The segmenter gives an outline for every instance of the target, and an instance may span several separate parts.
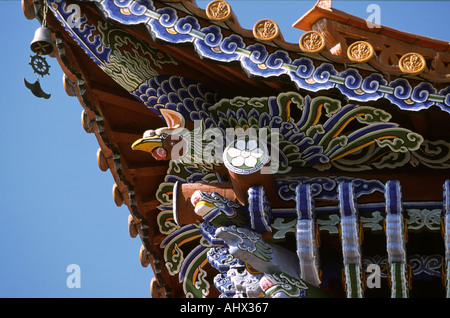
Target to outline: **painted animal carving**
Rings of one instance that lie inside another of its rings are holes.
[[[161,113],[168,126],[152,130],[152,129],[145,131],[142,138],[134,142],[132,146],[131,146],[133,150],[139,150],[149,152],[157,160],[164,160],[179,159],[185,155],[190,141],[185,136],[186,132],[185,127],[185,121],[183,116],[179,112],[168,109],[161,109]]]
[[[222,162],[222,150],[223,146],[222,133],[212,138],[206,138],[202,121],[197,122],[198,126],[191,121],[186,122],[184,116],[179,112],[175,110],[163,108],[159,110],[166,123],[167,126],[156,129],[150,129],[144,132],[143,137],[133,143],[131,147],[134,150],[141,150],[149,153],[157,160],[173,160],[184,165],[198,168],[203,171],[216,172],[226,176],[228,173]],[[215,155],[212,156],[207,154],[211,150],[215,151]]]
[[[217,227],[235,225],[239,227],[243,227],[250,223],[249,211],[247,207],[226,198],[215,192],[208,193],[198,190],[194,192],[191,198],[191,202],[195,209],[195,213],[203,218],[207,222]]]
[[[229,253],[247,264],[257,271],[265,273],[284,272],[293,277],[300,278],[300,269],[298,265],[298,259],[296,254],[280,246],[268,242],[264,242],[260,234],[254,232],[248,229],[237,227],[233,225],[228,227],[221,227],[216,230],[215,236],[223,240],[228,246]]]
[[[245,228],[237,228],[235,225],[227,227],[221,227],[216,230],[215,236],[223,240],[227,245],[228,253],[237,259],[246,263],[246,268],[251,268],[254,272],[252,275],[243,269],[237,270],[232,267],[227,271],[226,275],[237,291],[245,291],[248,297],[262,297],[281,298],[326,297],[330,296],[323,290],[305,281],[300,278],[300,269],[297,256],[290,251],[276,244],[266,242],[262,239],[261,235]]]
[[[226,198],[215,192],[207,193],[199,190],[195,191],[191,197],[191,202],[195,209],[195,213],[214,226],[219,227],[234,225],[238,227],[246,228],[261,234],[271,232],[270,221],[270,209],[265,196],[263,187],[251,187],[248,191],[250,205],[245,206]]]
[[[294,92],[287,92],[277,96],[261,98],[251,98],[237,97],[233,99],[222,99],[214,104],[204,102],[201,107],[187,110],[184,104],[178,103],[176,108],[165,108],[173,105],[160,105],[154,110],[166,120],[167,127],[146,131],[143,138],[133,144],[132,149],[149,151],[157,160],[169,160],[175,157],[179,157],[181,153],[191,155],[186,157],[192,163],[204,163],[214,157],[214,164],[221,166],[223,159],[221,155],[211,155],[210,149],[219,149],[223,152],[230,143],[227,134],[232,130],[237,139],[239,129],[247,132],[253,129],[259,136],[261,131],[266,131],[266,144],[275,147],[280,164],[279,173],[285,173],[294,167],[313,167],[320,170],[329,169],[333,166],[346,170],[371,169],[382,166],[391,152],[402,154],[417,151],[424,140],[420,135],[389,121],[392,116],[383,110],[368,106],[360,106],[352,104],[342,105],[339,101],[326,97],[304,97]],[[206,130],[200,132],[200,142],[195,142],[196,132],[192,127],[185,127],[185,117],[187,125],[192,125],[195,120],[199,120]],[[187,138],[178,138],[181,133]],[[221,138],[219,143],[216,139],[220,134]],[[214,138],[206,134],[213,134]]]

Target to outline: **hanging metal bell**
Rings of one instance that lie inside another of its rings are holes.
[[[50,29],[44,26],[40,26],[35,32],[34,38],[33,39],[30,45],[31,50],[35,53],[41,55],[47,55],[53,52],[54,48]]]

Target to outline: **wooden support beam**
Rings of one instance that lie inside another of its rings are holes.
[[[385,195],[386,199],[386,233],[387,247],[389,266],[391,293],[391,298],[406,298],[409,296],[408,275],[406,270],[407,266],[406,249],[406,236],[407,226],[406,228],[402,204],[402,194],[400,184],[398,181],[388,181],[386,185]]]
[[[297,255],[299,259],[300,269],[300,278],[305,281],[310,283],[315,286],[319,286],[321,283],[319,263],[319,255],[317,238],[318,238],[314,212],[314,202],[311,193],[311,185],[298,185],[296,188],[296,209],[298,217],[296,227]]]
[[[118,129],[112,129],[111,132],[110,136],[109,136],[111,141],[113,141],[118,144],[119,143],[128,143],[131,145],[136,140],[140,138],[142,138],[142,132],[136,132]]]
[[[127,169],[127,173],[134,177],[144,178],[158,176],[165,176],[167,172],[168,166],[166,165],[153,165],[155,166],[135,167],[130,167]]]
[[[339,203],[341,220],[340,225],[341,239],[344,267],[344,272],[343,274],[345,290],[348,298],[362,298],[363,296],[362,268],[361,241],[361,233],[358,211],[351,183],[347,182],[339,185]]]
[[[127,109],[136,113],[147,115],[153,117],[158,118],[158,116],[146,107],[146,106],[130,95],[130,97],[125,97],[114,92],[113,92],[111,87],[105,87],[98,83],[92,83],[91,93],[97,96],[99,100]]]

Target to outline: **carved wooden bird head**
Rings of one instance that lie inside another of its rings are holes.
[[[145,131],[142,138],[134,142],[131,148],[134,150],[139,150],[149,152],[157,160],[164,160],[177,159],[182,157],[186,148],[188,142],[185,138],[181,137],[185,127],[185,119],[179,112],[168,109],[161,109],[160,111],[163,117],[166,122],[167,126],[153,130],[152,129]]]

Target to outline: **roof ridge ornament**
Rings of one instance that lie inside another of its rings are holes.
[[[220,22],[227,21],[231,16],[232,11],[231,7],[226,1],[220,0],[214,0],[209,3],[206,8],[206,13],[207,17],[211,20]]]
[[[267,41],[273,40],[274,39],[281,34],[278,25],[273,20],[269,19],[262,19],[255,23],[254,27],[253,28],[253,33],[254,37],[260,40]]]
[[[420,54],[414,52],[410,52],[410,53],[405,54],[400,58],[399,63],[399,67],[402,72],[415,75],[420,73],[424,70],[426,66],[426,62],[423,56]]]
[[[315,6],[315,7],[319,7],[325,9],[331,9],[332,7],[332,0],[318,0]]]
[[[316,53],[322,50],[325,46],[325,40],[321,33],[317,31],[308,31],[302,35],[299,41],[299,46],[302,51],[310,53]]]
[[[374,51],[373,47],[369,42],[365,41],[358,41],[353,43],[348,47],[347,54],[348,57],[351,61],[361,63],[368,62],[374,55]]]

